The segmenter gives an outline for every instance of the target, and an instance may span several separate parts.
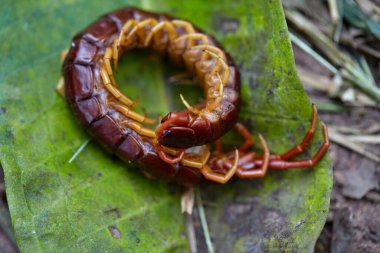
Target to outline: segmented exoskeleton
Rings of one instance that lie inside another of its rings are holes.
[[[116,154],[123,160],[136,162],[147,177],[165,178],[186,185],[196,184],[203,177],[224,184],[235,174],[240,177],[263,177],[268,167],[283,169],[294,167],[311,167],[321,158],[328,148],[326,129],[323,124],[325,141],[313,159],[302,161],[287,161],[293,156],[303,151],[313,136],[317,117],[315,107],[311,127],[301,144],[282,155],[270,155],[264,139],[259,136],[264,152],[261,157],[256,157],[254,153],[248,151],[253,142],[250,133],[240,124],[236,124],[240,105],[240,80],[239,73],[230,56],[222,50],[218,43],[210,36],[202,32],[187,21],[176,20],[166,15],[160,15],[133,8],[125,8],[105,15],[74,37],[72,45],[63,64],[66,97],[81,124],[86,128],[89,133],[109,151]],[[149,47],[170,57],[174,63],[184,65],[189,72],[197,77],[206,92],[206,101],[204,105],[191,106],[181,97],[188,110],[177,113],[168,113],[154,132],[142,124],[153,124],[154,120],[134,112],[132,100],[120,92],[114,79],[112,65],[116,68],[118,59],[124,51],[137,47]],[[210,155],[209,145],[192,147],[198,145],[207,144],[216,140],[234,127],[243,136],[245,141],[239,150],[226,154],[220,152]],[[180,149],[169,148],[162,145],[173,147]]]

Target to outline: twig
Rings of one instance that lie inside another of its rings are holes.
[[[347,136],[351,141],[365,143],[376,144],[380,144],[380,135],[354,135],[352,136]]]
[[[337,113],[346,112],[347,110],[347,108],[338,104],[332,102],[326,101],[321,101],[315,100],[314,102],[316,105],[318,109],[318,111],[332,112]]]
[[[289,32],[290,37],[293,43],[295,44],[311,56],[316,60],[322,65],[328,69],[333,73],[335,74],[339,74],[339,72],[337,68],[336,68],[329,62],[321,56],[307,44],[301,39],[291,32]]]
[[[375,123],[365,128],[367,129],[361,129],[352,127],[340,126],[329,126],[330,129],[330,127],[341,133],[346,134],[351,134],[356,135],[365,134],[369,135],[377,133],[380,133],[380,125],[379,123]]]
[[[195,233],[194,224],[192,217],[192,216],[185,213],[186,223],[188,238],[190,248],[190,252],[192,253],[196,253],[197,251],[197,245]]]
[[[356,63],[347,55],[337,49],[336,45],[313,24],[300,14],[292,11],[285,11],[286,17],[293,24],[302,32],[313,41],[313,44],[328,58],[330,63],[313,50],[304,42],[296,37],[295,35],[291,34],[291,38],[294,43],[302,45],[301,49],[305,50],[309,54],[318,61],[329,69],[334,73],[337,73],[335,67],[331,68],[332,63],[333,64],[343,69],[339,72],[341,76],[350,81],[358,88],[378,103],[380,103],[380,88],[378,88],[360,67],[357,63]]]
[[[181,209],[182,213],[186,213],[190,215],[192,214],[194,203],[194,189],[193,187],[189,187],[182,193],[181,200]]]
[[[87,139],[78,149],[70,159],[68,163],[71,163],[80,153],[88,144],[91,140],[92,139]]]
[[[328,0],[329,10],[330,10],[330,14],[332,21],[336,26],[339,20],[339,16],[337,0]]]
[[[199,188],[196,188],[196,198],[198,209],[199,214],[202,227],[205,238],[206,243],[208,250],[209,253],[213,253],[215,252],[214,249],[209,232],[205,212],[203,206],[201,195]]]
[[[339,133],[333,128],[329,126],[329,138],[331,141],[336,143],[347,148],[360,154],[376,162],[380,162],[380,157],[375,154],[366,151],[364,147],[354,142],[349,140],[346,136]]]
[[[320,91],[325,92],[330,96],[336,96],[338,89],[336,82],[327,77],[317,74],[302,67],[297,65],[297,71],[300,77],[301,81],[309,86],[314,89]]]

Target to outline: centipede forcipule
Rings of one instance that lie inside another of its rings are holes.
[[[225,183],[235,174],[240,177],[263,177],[268,167],[283,169],[294,167],[311,167],[318,162],[327,150],[326,127],[322,128],[324,133],[325,141],[313,159],[302,161],[287,161],[304,150],[315,132],[316,112],[314,108],[312,125],[301,144],[282,155],[270,155],[264,139],[260,135],[260,141],[265,152],[260,158],[247,150],[252,143],[251,136],[240,124],[236,124],[240,102],[240,80],[239,73],[228,54],[224,52],[216,41],[211,36],[206,35],[186,21],[177,20],[165,15],[156,14],[133,8],[126,8],[109,13],[102,17],[74,37],[72,45],[63,64],[66,97],[80,123],[86,128],[89,133],[109,151],[119,156],[122,160],[136,162],[145,175],[177,181],[179,184],[190,185],[197,183],[203,177],[214,182]],[[112,63],[116,68],[118,59],[124,51],[137,47],[149,47],[170,57],[174,63],[184,65],[189,72],[197,76],[206,91],[206,104],[202,107],[189,105],[183,97],[182,99],[188,110],[177,113],[170,113],[164,117],[156,131],[143,126],[142,123],[153,123],[153,120],[137,113],[132,110],[133,101],[118,90],[113,74]],[[184,149],[186,147],[209,143],[217,139],[234,126],[246,141],[238,150],[225,154],[210,155],[209,145],[205,145]],[[182,149],[177,150],[165,147],[164,145]]]

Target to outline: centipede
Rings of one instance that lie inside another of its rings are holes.
[[[327,151],[329,144],[325,125],[321,122],[324,139],[323,143],[312,159],[297,161],[289,161],[296,155],[302,153],[312,139],[316,129],[317,111],[313,106],[312,124],[301,143],[282,155],[270,154],[264,138],[258,135],[264,152],[261,156],[249,150],[253,144],[252,136],[244,126],[237,122],[241,103],[240,90],[240,74],[230,55],[225,52],[218,41],[187,21],[177,19],[165,14],[158,14],[131,7],[128,7],[106,14],[74,36],[71,47],[63,63],[62,70],[65,86],[65,96],[77,119],[90,135],[95,139],[109,152],[115,154],[125,162],[134,162],[147,177],[171,180],[183,185],[190,186],[198,183],[203,179],[220,183],[226,183],[235,175],[242,178],[254,178],[263,177],[268,169],[309,168],[314,166]],[[133,111],[134,101],[120,91],[114,77],[114,69],[118,69],[118,60],[125,51],[135,48],[149,48],[170,58],[173,63],[184,67],[190,74],[195,76],[205,91],[205,101],[192,107],[181,94],[181,99],[186,109],[180,112],[169,112],[153,130],[145,125],[154,124],[155,120]],[[243,144],[238,149],[224,154],[219,144],[214,152],[210,151],[210,144],[218,140],[234,128],[244,139]]]

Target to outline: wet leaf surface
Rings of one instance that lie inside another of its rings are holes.
[[[172,194],[167,183],[147,180],[134,168],[107,154],[93,140],[71,164],[67,163],[73,154],[88,138],[87,134],[79,127],[64,100],[53,90],[60,76],[59,53],[70,45],[71,37],[102,14],[126,5],[136,5],[148,10],[161,11],[189,20],[217,37],[235,59],[242,72],[244,106],[241,115],[242,121],[249,125],[256,137],[259,132],[264,135],[272,152],[284,152],[303,139],[311,120],[311,104],[298,79],[280,1],[211,1],[206,5],[201,1],[119,1],[105,2],[64,0],[59,2],[36,1],[31,3],[5,1],[0,12],[0,33],[7,38],[0,46],[2,53],[0,79],[1,90],[0,97],[0,160],[5,172],[7,194],[13,223],[20,248],[24,252],[113,252],[117,251],[162,252],[185,252],[188,248],[183,217],[180,213],[179,194]],[[235,180],[224,186],[209,184],[201,188],[213,241],[218,252],[307,251],[311,252],[327,216],[331,186],[331,163],[327,157],[312,170],[298,170],[283,172],[270,172],[264,180]],[[123,61],[117,78],[126,92],[135,99],[139,99],[145,110],[154,115],[161,115],[180,106],[178,95],[179,90],[196,100],[196,94],[189,88],[173,87],[166,81],[173,69],[166,69],[164,59],[142,52],[135,52]],[[310,157],[322,143],[321,134],[319,130],[305,157]],[[227,141],[226,149],[234,146]]]

